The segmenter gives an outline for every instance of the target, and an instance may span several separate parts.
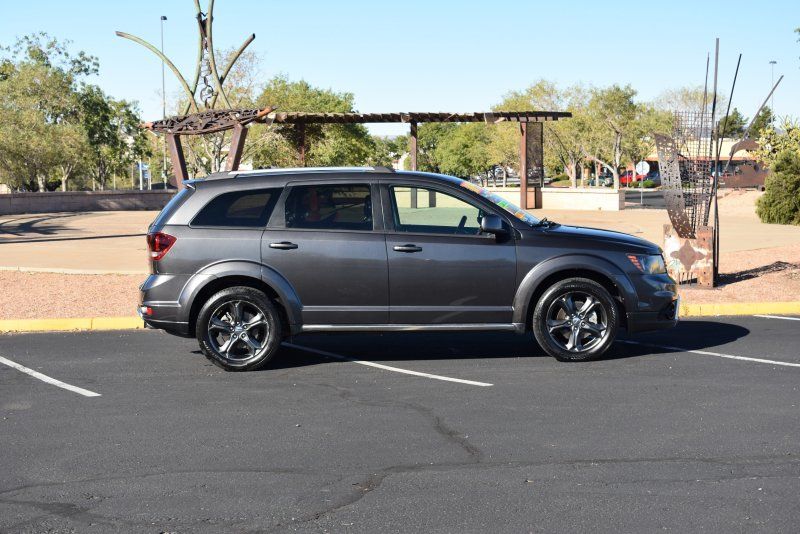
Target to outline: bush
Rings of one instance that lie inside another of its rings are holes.
[[[643,182],[643,187],[646,188],[654,188],[656,185],[654,181],[649,179],[648,179]]]
[[[767,223],[800,225],[800,153],[786,150],[779,154],[766,180],[766,193],[757,201],[756,212],[762,222]]]

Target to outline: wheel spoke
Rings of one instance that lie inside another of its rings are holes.
[[[238,339],[231,335],[223,344],[219,346],[219,351],[227,357],[231,349]]]
[[[255,327],[267,324],[266,320],[263,314],[259,312],[255,315],[249,320],[242,325],[245,330],[249,330]]]
[[[559,330],[562,330],[570,327],[570,322],[567,320],[548,320],[547,323],[548,330],[551,334]]]
[[[244,340],[246,345],[247,345],[251,356],[256,354],[262,349],[262,345],[254,338],[251,336],[247,336]]]
[[[210,322],[209,326],[209,330],[220,330],[226,332],[230,332],[233,330],[233,326],[226,322],[216,317],[212,316]]]
[[[242,319],[242,301],[232,301],[231,304],[231,311],[233,322],[239,323]]]
[[[568,315],[572,315],[576,313],[576,309],[572,293],[565,295],[561,300],[562,306]]]
[[[579,328],[572,328],[569,339],[566,348],[573,352],[580,352],[583,348],[581,341],[581,334]]]
[[[603,325],[587,322],[581,326],[581,330],[588,332],[598,338],[603,336],[605,329]]]
[[[586,299],[578,313],[582,317],[586,317],[590,312],[599,302],[598,300],[593,297],[589,295]]]

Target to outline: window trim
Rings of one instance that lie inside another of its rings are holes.
[[[447,237],[488,239],[494,242],[497,238],[491,234],[478,233],[474,235],[449,233],[419,232],[406,232],[397,229],[395,225],[396,202],[392,190],[396,187],[405,187],[430,190],[453,197],[486,212],[500,217],[512,231],[514,227],[503,214],[499,213],[494,207],[487,206],[488,203],[480,201],[454,188],[444,187],[426,182],[402,181],[384,181],[380,183],[386,196],[385,202],[390,207],[385,212],[384,223],[386,227],[386,233],[394,235]]]
[[[259,187],[250,189],[237,189],[220,192],[209,199],[195,214],[189,222],[187,226],[193,229],[213,229],[236,230],[263,230],[267,227],[277,208],[279,200],[282,195],[281,187]],[[255,226],[208,225],[204,224],[195,224],[194,221],[208,206],[218,198],[224,195],[234,193],[244,194],[249,193],[263,192],[265,191],[274,191],[274,194],[270,198],[267,205],[272,204],[271,210],[266,222]]]
[[[343,178],[337,179],[333,178],[324,180],[300,180],[288,182],[283,186],[283,191],[273,211],[267,226],[267,230],[279,230],[305,232],[367,233],[371,234],[384,232],[383,204],[380,195],[380,190],[376,182],[365,179]],[[372,229],[368,230],[341,228],[302,228],[286,227],[285,207],[286,201],[294,188],[306,186],[367,186],[370,192],[372,207]]]

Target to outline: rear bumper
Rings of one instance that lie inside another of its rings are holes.
[[[158,320],[144,314],[141,306],[137,308],[137,313],[144,323],[146,328],[157,329],[163,330],[171,334],[183,337],[190,337],[188,323],[182,322]]]

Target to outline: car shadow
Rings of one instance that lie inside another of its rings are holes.
[[[441,332],[433,333],[410,332],[406,333],[359,333],[307,334],[296,336],[291,340],[292,344],[349,358],[376,362],[387,361],[397,362],[421,360],[480,359],[528,357],[549,357],[536,342],[532,334],[519,335],[508,332]],[[748,329],[738,325],[717,321],[683,320],[674,329],[629,335],[621,330],[618,340],[691,350],[708,349],[734,341],[750,334]],[[287,346],[283,346],[274,359],[262,369],[269,370],[315,365],[338,360],[324,355]],[[656,347],[625,343],[616,343],[599,361],[632,358],[675,351]]]

